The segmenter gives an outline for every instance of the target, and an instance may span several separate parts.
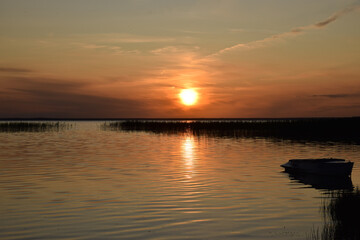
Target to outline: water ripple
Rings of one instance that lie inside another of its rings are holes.
[[[2,151],[0,158],[0,193],[2,197],[0,205],[0,239],[51,239],[55,238],[88,239],[221,239],[262,239],[266,238],[287,239],[302,239],[311,228],[322,224],[322,217],[318,211],[324,193],[299,182],[293,181],[280,170],[279,165],[291,158],[297,158],[338,156],[356,161],[352,178],[354,185],[358,185],[360,181],[359,157],[360,147],[339,144],[325,145],[310,145],[261,139],[231,139],[200,137],[194,137],[183,135],[159,135],[143,133],[129,133],[100,131],[97,122],[76,123],[76,128],[63,132],[31,133],[0,133],[0,144]]]

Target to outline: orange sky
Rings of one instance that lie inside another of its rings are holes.
[[[0,118],[17,117],[99,118],[148,117],[194,117],[198,118],[215,117],[307,117],[360,116],[360,1],[348,0],[291,1],[281,0],[268,1],[264,0],[185,1],[159,0],[107,1],[42,1],[38,0],[22,1],[2,0],[0,6]],[[191,88],[198,92],[198,102],[190,106],[183,105],[179,97],[180,90]]]

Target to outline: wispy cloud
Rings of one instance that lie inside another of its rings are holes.
[[[232,29],[228,29],[229,32],[234,33],[250,32],[252,33],[256,32],[267,33],[275,33],[276,31],[268,29],[257,29],[241,28],[230,28]]]
[[[100,34],[95,36],[93,35],[76,35],[72,36],[75,41],[74,44],[82,48],[90,50],[98,50],[107,51],[108,53],[112,53],[116,55],[129,54],[139,54],[141,51],[137,49],[124,49],[123,45],[127,45],[130,44],[134,46],[140,44],[156,44],[176,42],[180,41],[186,41],[183,39],[177,39],[169,37],[164,37],[146,36],[127,34]]]
[[[127,43],[160,43],[169,42],[173,42],[177,39],[173,38],[171,38],[165,37],[167,38],[155,37],[140,37],[142,36],[137,37],[133,36],[135,37],[121,37],[109,39],[106,41],[110,42]]]
[[[74,34],[69,36],[69,37],[62,40],[69,40],[68,38],[70,38],[70,40],[87,40],[89,42],[104,43],[108,44],[125,43],[164,43],[181,41],[182,39],[173,38],[173,37],[144,35],[138,35],[123,33],[109,33],[107,34]]]
[[[314,23],[314,27],[320,28],[324,27],[329,24],[335,21],[340,17],[356,10],[359,10],[360,8],[360,7],[358,4],[357,6],[349,7],[344,9],[340,11],[335,13],[327,19],[323,21],[319,22],[315,24]]]
[[[123,96],[118,98],[107,96],[94,94],[89,91],[90,84],[74,79],[71,81],[65,81],[61,79],[49,79],[48,78],[35,77],[17,77],[2,79],[0,81],[7,83],[7,88],[0,92],[0,117],[86,117],[148,117],[151,112],[151,105],[141,99],[139,100]],[[150,103],[157,104],[156,99]]]
[[[23,68],[6,67],[5,67],[0,67],[0,74],[1,72],[4,73],[28,73],[33,72],[32,70]]]
[[[316,95],[312,95],[312,97],[316,97],[329,98],[335,99],[340,98],[349,98],[360,97],[360,93],[349,94],[343,93],[339,93],[341,94],[326,94]]]
[[[90,44],[84,43],[86,44],[76,44],[78,45],[85,49],[94,50],[100,50],[109,52],[115,55],[135,54],[139,54],[140,52],[141,51],[136,49],[132,50],[125,50],[122,48],[118,46],[109,45],[99,44]]]
[[[266,38],[246,43],[241,43],[222,49],[215,53],[207,57],[214,57],[230,51],[244,49],[242,50],[246,50],[253,49],[263,47],[275,41],[283,40],[289,38],[299,35],[303,33],[308,30],[325,28],[326,27],[337,20],[341,17],[345,15],[360,9],[360,5],[349,7],[335,13],[326,19],[313,24],[308,25],[294,28],[287,32],[276,34]]]

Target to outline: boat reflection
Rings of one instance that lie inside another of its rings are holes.
[[[310,186],[313,188],[317,189],[328,190],[343,190],[347,189],[348,190],[352,190],[353,188],[353,184],[350,176],[333,176],[321,175],[305,173],[292,173],[284,172],[289,175],[290,180]]]
[[[354,220],[360,216],[360,192],[358,188],[354,189],[351,178],[348,176],[330,176],[313,174],[299,173],[293,173],[283,172],[287,174],[291,181],[304,184],[319,190],[325,190],[322,203],[320,207],[320,212],[322,213],[324,222],[322,227],[313,228],[306,239],[316,240],[325,239],[333,240],[340,239],[360,239],[360,230],[358,221]]]

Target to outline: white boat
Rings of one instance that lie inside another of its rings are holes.
[[[285,171],[290,172],[300,172],[317,174],[328,175],[332,175],[347,176],[351,175],[352,169],[354,163],[343,159],[327,158],[321,159],[291,159],[286,163],[279,166],[286,168]]]

